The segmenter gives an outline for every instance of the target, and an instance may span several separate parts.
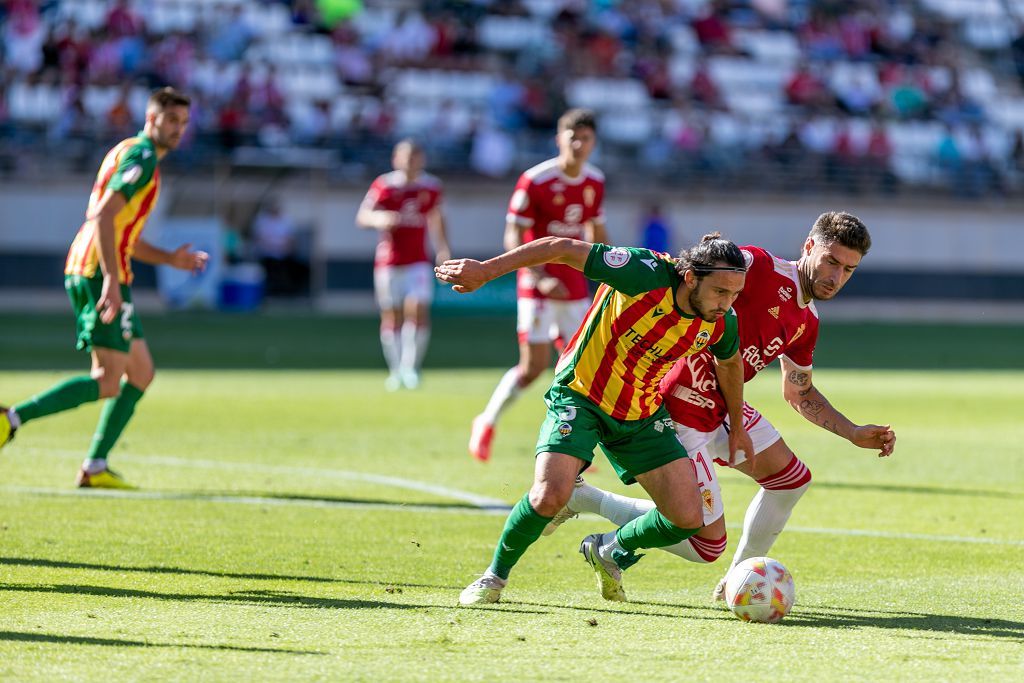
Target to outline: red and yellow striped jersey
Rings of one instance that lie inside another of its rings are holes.
[[[115,243],[119,282],[129,285],[132,281],[131,259],[135,245],[158,198],[160,183],[157,152],[153,141],[141,132],[136,136],[122,141],[106,154],[96,178],[90,197],[86,218],[75,237],[68,254],[64,273],[92,277],[99,272],[98,222],[95,215],[100,201],[107,190],[121,192],[128,202],[115,217]]]
[[[561,355],[556,366],[555,382],[587,398],[612,418],[631,421],[650,417],[663,402],[658,390],[659,382],[676,360],[692,355],[708,347],[717,358],[731,358],[738,350],[738,327],[733,310],[713,323],[686,315],[676,304],[676,292],[682,281],[670,259],[645,249],[612,247],[596,243],[592,248],[584,270],[586,276],[602,283],[583,323]]]

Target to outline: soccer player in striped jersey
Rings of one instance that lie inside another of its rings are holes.
[[[888,425],[857,425],[840,413],[812,382],[812,359],[818,336],[818,315],[813,301],[832,299],[849,279],[872,244],[866,226],[852,214],[831,211],[818,217],[803,245],[800,260],[793,262],[774,256],[758,246],[741,247],[748,267],[746,286],[734,305],[738,319],[745,381],[749,381],[777,357],[781,364],[784,398],[806,419],[862,448],[876,450],[881,458],[892,454],[896,435]],[[812,480],[809,469],[791,450],[767,418],[749,404],[744,404],[743,423],[753,442],[755,457],[728,461],[727,437],[731,424],[709,354],[700,353],[678,362],[662,381],[661,390],[680,439],[695,464],[704,507],[704,526],[695,536],[663,549],[697,563],[714,562],[726,548],[724,510],[714,465],[730,466],[756,480],[761,488],[746,512],[742,536],[731,566],[749,558],[766,555]],[[550,533],[565,520],[581,512],[596,513],[620,525],[651,510],[652,501],[621,496],[593,487],[579,479],[569,502],[544,532]],[[713,592],[714,599],[723,599],[724,577]]]
[[[676,544],[697,532],[703,523],[695,473],[658,392],[658,384],[676,361],[709,348],[715,360],[729,415],[742,425],[742,374],[736,319],[730,307],[744,285],[746,267],[737,246],[714,233],[674,261],[645,249],[611,247],[567,238],[543,237],[482,263],[466,259],[444,262],[434,273],[458,292],[469,292],[514,269],[548,263],[563,263],[602,283],[583,322],[558,359],[553,384],[545,396],[548,409],[536,446],[535,478],[532,488],[512,509],[488,570],[460,594],[461,605],[497,602],[513,566],[570,498],[577,475],[591,463],[595,446],[600,446],[624,484],[640,482],[657,506],[611,533],[586,536],[579,549],[596,573],[603,596],[612,600],[625,600],[620,573],[638,560],[637,550]],[[752,442],[741,427],[729,433],[729,453],[752,452]]]
[[[560,117],[557,128],[558,155],[525,171],[518,180],[508,206],[504,239],[506,251],[544,236],[567,237],[592,242],[607,242],[603,209],[604,177],[601,171],[587,162],[597,143],[596,121],[593,111],[572,108]],[[563,344],[580,325],[591,301],[590,291],[583,274],[563,264],[546,264],[518,270],[517,277],[517,332],[519,344],[519,363],[503,375],[482,412],[472,422],[468,449],[471,456],[483,463],[490,459],[496,424],[500,416],[533,381],[550,366],[552,342]]]
[[[94,438],[76,481],[79,487],[133,488],[107,466],[107,456],[135,411],[135,407],[154,377],[154,365],[131,299],[132,259],[197,272],[205,268],[209,255],[184,245],[170,252],[145,241],[140,235],[157,201],[160,185],[159,160],[178,146],[189,122],[190,98],[169,87],[154,92],[148,100],[144,130],[113,147],[104,158],[91,193],[86,218],[70,247],[65,268],[65,284],[77,321],[77,349],[91,352],[91,373],[70,378],[13,407],[0,409],[0,446],[7,442],[21,426],[33,420],[105,398],[105,402]]]

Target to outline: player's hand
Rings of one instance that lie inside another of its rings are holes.
[[[738,458],[745,456],[747,462],[753,467],[755,459],[755,453],[752,441],[748,433],[744,427],[742,425],[730,429],[728,441],[729,449],[729,466],[734,466]]]
[[[377,227],[382,230],[391,230],[398,226],[401,220],[401,213],[397,211],[380,211],[381,216],[378,220]]]
[[[208,253],[201,251],[191,251],[191,244],[184,244],[176,249],[171,256],[169,264],[178,269],[190,271],[195,274],[204,271],[208,263],[209,259]]]
[[[565,299],[569,297],[569,292],[567,288],[558,278],[550,276],[544,276],[539,278],[536,284],[536,288],[540,294],[548,298],[555,299]]]
[[[471,259],[448,260],[434,268],[435,276],[438,280],[451,284],[454,291],[460,293],[468,293],[480,288],[492,279],[489,275],[487,266],[479,261]]]
[[[105,324],[111,324],[119,314],[123,303],[120,288],[120,284],[115,276],[106,275],[104,278],[100,297],[97,301],[96,307],[101,321]]]
[[[889,425],[876,425],[870,424],[856,427],[850,440],[855,445],[862,448],[878,450],[878,457],[888,457],[893,453],[896,441],[896,435]]]

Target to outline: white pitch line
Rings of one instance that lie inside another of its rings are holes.
[[[472,504],[482,508],[509,507],[505,501],[436,484],[390,476],[337,469],[235,462],[200,459],[189,459],[170,456],[155,456],[119,454],[117,459],[121,459],[181,467],[190,467],[208,469],[307,475],[317,477],[330,477],[347,480],[362,481],[427,493]],[[61,457],[82,455],[77,452],[48,449],[37,449],[28,448],[21,449],[34,455],[42,454]]]
[[[324,509],[335,508],[350,508],[416,512],[460,513],[506,516],[511,507],[503,502],[499,506],[469,507],[464,508],[421,503],[402,504],[367,501],[347,501],[276,497],[272,496],[237,496],[196,492],[153,491],[95,489],[54,489],[42,487],[28,487],[0,486],[0,491],[10,493],[43,496],[69,497],[84,499],[95,498],[137,500],[156,500],[206,502],[250,505],[293,506]]]
[[[504,516],[511,508],[507,503],[501,502],[497,505],[472,508],[455,508],[448,506],[416,503],[410,504],[282,498],[270,496],[235,496],[197,492],[145,491],[58,489],[39,487],[0,486],[0,491],[9,493],[46,496],[135,500],[168,500],[253,505],[294,506],[325,509],[336,508],[372,509],[405,512],[431,512]],[[850,536],[909,540],[929,542],[1024,547],[1024,540],[937,535],[856,529],[807,527],[792,526],[785,529],[786,533]],[[601,521],[600,516],[584,513],[579,518],[591,521]],[[738,530],[743,525],[731,523],[726,527]]]

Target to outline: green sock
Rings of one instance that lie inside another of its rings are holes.
[[[105,460],[133,414],[137,403],[143,396],[143,391],[123,380],[120,393],[116,398],[109,399],[104,405],[87,458],[91,460]]]
[[[657,548],[672,545],[688,538],[698,532],[700,528],[692,529],[683,529],[675,526],[654,507],[641,516],[632,520],[620,528],[617,532],[616,537],[620,546],[627,551],[633,551],[643,548]]]
[[[37,418],[72,409],[84,403],[99,400],[99,383],[90,376],[79,376],[68,379],[44,392],[35,396],[28,400],[13,407],[22,424]]]
[[[514,507],[508,517],[489,570],[503,579],[507,579],[511,570],[532,543],[538,539],[546,525],[552,518],[539,515],[530,505],[527,493]]]

